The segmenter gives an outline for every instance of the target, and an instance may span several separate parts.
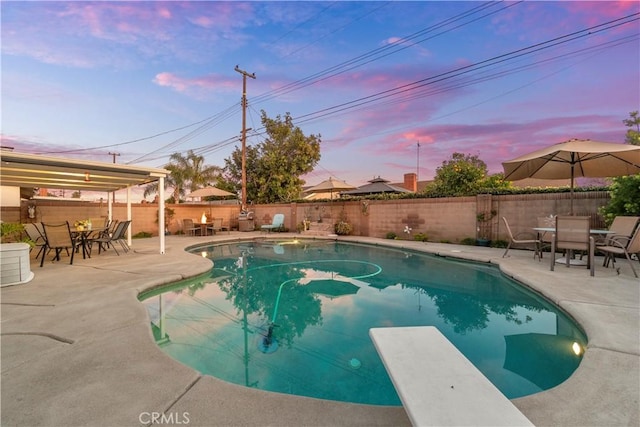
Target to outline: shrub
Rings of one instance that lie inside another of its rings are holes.
[[[148,238],[152,237],[152,234],[148,232],[142,231],[141,231],[132,236],[132,238]]]
[[[336,234],[339,235],[347,235],[351,233],[352,231],[352,226],[350,223],[341,220],[336,223],[334,229]]]
[[[610,188],[610,193],[611,197],[609,203],[598,211],[604,218],[607,225],[611,224],[616,216],[620,215],[635,216],[640,215],[640,174],[627,176],[613,178],[613,183]]]
[[[392,232],[388,232],[386,235],[386,239],[397,239],[397,237],[396,233]]]
[[[19,223],[6,222],[2,222],[0,225],[0,243],[26,243],[33,247],[34,243],[32,240],[25,236],[23,236],[24,228],[23,224]]]
[[[460,241],[461,246],[462,245],[466,245],[475,246],[476,242],[476,239],[471,237],[467,237]]]
[[[427,242],[428,240],[428,236],[424,233],[418,233],[414,235],[414,240],[417,241]]]
[[[504,240],[495,240],[491,241],[491,247],[498,248],[505,248],[508,246],[508,242]]]

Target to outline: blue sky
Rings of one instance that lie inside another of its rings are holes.
[[[322,134],[322,157],[314,172],[305,177],[309,186],[333,176],[358,186],[379,175],[396,183],[419,167],[419,179],[432,179],[436,168],[455,151],[479,155],[492,172],[502,172],[501,162],[571,137],[623,143],[626,129],[621,121],[640,108],[640,2],[466,2],[462,1],[366,2],[48,2],[2,1],[2,145],[15,147],[17,151],[110,161],[117,152],[117,162],[163,167],[172,153],[192,150],[205,156],[207,163],[220,166],[240,142],[242,76],[233,69],[237,65],[258,78],[247,80],[249,144],[262,142],[260,110],[272,117],[289,113],[306,134]]]

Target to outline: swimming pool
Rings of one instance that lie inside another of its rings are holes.
[[[329,241],[261,241],[198,247],[191,252],[213,259],[214,265],[209,274],[141,295],[140,299],[148,310],[154,335],[160,348],[172,357],[201,372],[237,384],[266,390],[333,400],[379,405],[401,405],[400,401],[368,334],[371,327],[434,325],[491,381],[509,398],[520,397],[553,387],[567,379],[579,365],[586,343],[586,336],[566,315],[544,299],[502,275],[495,266],[461,261],[405,250]]]

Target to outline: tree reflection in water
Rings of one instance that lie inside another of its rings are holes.
[[[399,400],[368,336],[369,327],[435,325],[510,399],[539,391],[538,384],[556,384],[564,380],[571,367],[555,377],[524,381],[520,378],[534,378],[523,373],[541,371],[532,365],[538,358],[520,358],[516,352],[526,350],[523,345],[509,345],[509,363],[504,363],[506,336],[527,336],[531,333],[562,337],[555,343],[576,342],[584,348],[586,339],[580,330],[563,314],[549,303],[503,276],[491,266],[444,259],[428,255],[363,245],[352,245],[335,242],[303,243],[282,248],[271,242],[255,242],[205,248],[208,256],[215,262],[210,274],[166,288],[164,303],[148,297],[162,291],[156,290],[141,297],[149,311],[157,341],[170,355],[201,371],[238,384],[270,390],[336,400],[374,404],[399,404]],[[553,357],[568,358],[577,366],[581,356],[562,355]],[[526,366],[515,367],[514,360],[526,360]],[[357,359],[358,370],[349,363]],[[548,343],[538,338],[535,343]]]

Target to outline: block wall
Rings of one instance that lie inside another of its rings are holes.
[[[338,200],[308,203],[287,203],[249,206],[253,212],[256,229],[265,224],[270,224],[275,213],[283,213],[285,217],[285,228],[295,232],[298,225],[306,218],[313,222],[321,221],[333,224],[343,217],[353,225],[353,235],[383,238],[391,231],[401,239],[411,239],[418,233],[425,233],[430,241],[442,241],[457,242],[465,238],[477,238],[480,226],[476,216],[481,212],[495,212],[483,226],[492,240],[498,239],[507,240],[507,235],[501,217],[506,217],[514,233],[531,232],[537,221],[537,217],[568,213],[570,209],[570,193],[549,193],[494,196],[482,195],[471,197],[424,199],[345,201]],[[5,221],[38,222],[58,222],[107,216],[107,204],[101,203],[36,200],[36,218],[29,220],[27,208],[34,201],[23,201],[19,209],[12,207],[1,207],[0,216]],[[204,213],[212,217],[223,218],[224,224],[237,229],[240,207],[236,204],[166,204],[175,214],[168,228],[172,235],[182,229],[182,219],[191,217],[197,224]],[[592,228],[603,228],[604,224],[597,211],[609,201],[609,192],[581,192],[574,195],[574,213],[592,216]],[[158,205],[148,203],[132,204],[132,233],[146,232],[158,235]],[[116,203],[113,207],[113,218],[121,220],[127,219],[127,208],[125,203]],[[405,227],[411,228],[411,233],[404,233]]]

